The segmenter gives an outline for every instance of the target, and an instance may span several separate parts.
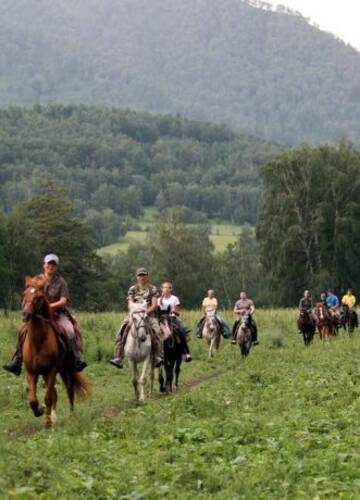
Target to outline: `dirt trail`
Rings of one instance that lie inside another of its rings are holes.
[[[152,403],[165,399],[163,398],[175,397],[179,394],[182,394],[221,376],[223,372],[216,371],[196,378],[185,381],[181,383],[178,391],[165,395],[156,392],[152,398],[148,398],[145,403]],[[90,410],[90,419],[109,418],[114,418],[122,414],[128,410],[136,408],[140,406],[134,399],[127,399],[115,406],[107,407],[102,409]],[[19,439],[30,438],[42,431],[47,432],[43,427],[39,427],[34,420],[34,423],[18,430],[13,436],[15,440]],[[58,423],[56,428],[64,428],[68,419],[64,419]],[[77,418],[75,413],[74,417],[68,417],[71,418]]]

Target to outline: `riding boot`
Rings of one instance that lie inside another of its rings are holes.
[[[69,350],[72,355],[73,359],[72,358],[73,367],[74,371],[79,372],[83,370],[87,367],[87,363],[85,361],[81,360],[81,354],[77,342],[75,338],[71,338],[69,339],[68,340]]]
[[[251,328],[252,340],[252,344],[255,346],[259,344],[258,337],[258,331],[257,326],[254,320],[252,320],[251,323]]]
[[[178,323],[178,329],[180,340],[183,350],[183,352],[185,356],[185,361],[188,362],[192,361],[192,356],[191,356],[187,341],[187,334],[185,329]]]
[[[236,336],[237,328],[239,324],[239,320],[236,320],[234,324],[232,330],[232,339],[231,343],[235,345],[236,343]]]
[[[17,343],[16,350],[10,362],[3,366],[3,369],[10,372],[17,376],[21,374],[23,358],[22,360],[22,346],[24,341],[25,335],[25,324],[20,330],[18,334],[18,338]]]
[[[119,342],[117,342],[116,350],[116,354],[114,358],[110,361],[111,364],[116,367],[122,369],[123,365],[124,351],[127,338],[129,329],[125,328],[123,333]]]
[[[197,325],[197,336],[198,338],[202,338],[203,335],[202,334],[203,327],[204,321],[205,318],[201,318]]]
[[[14,374],[14,375],[18,376],[21,374],[22,364],[23,359],[22,358],[22,347],[20,343],[19,341],[15,352],[13,356],[11,361],[7,364],[6,364],[2,367],[9,372]]]

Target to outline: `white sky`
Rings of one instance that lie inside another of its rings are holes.
[[[277,5],[279,4],[287,6],[300,12],[306,17],[310,17],[312,21],[319,25],[321,29],[332,32],[340,38],[360,50],[360,0],[266,0],[270,3]]]

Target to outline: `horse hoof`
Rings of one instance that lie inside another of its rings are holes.
[[[35,411],[34,409],[34,413],[35,417],[40,417],[44,415],[45,409],[44,407],[39,406]]]

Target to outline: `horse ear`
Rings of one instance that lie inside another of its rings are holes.
[[[30,286],[32,281],[32,277],[30,276],[26,276],[25,279],[25,286],[26,288]]]

